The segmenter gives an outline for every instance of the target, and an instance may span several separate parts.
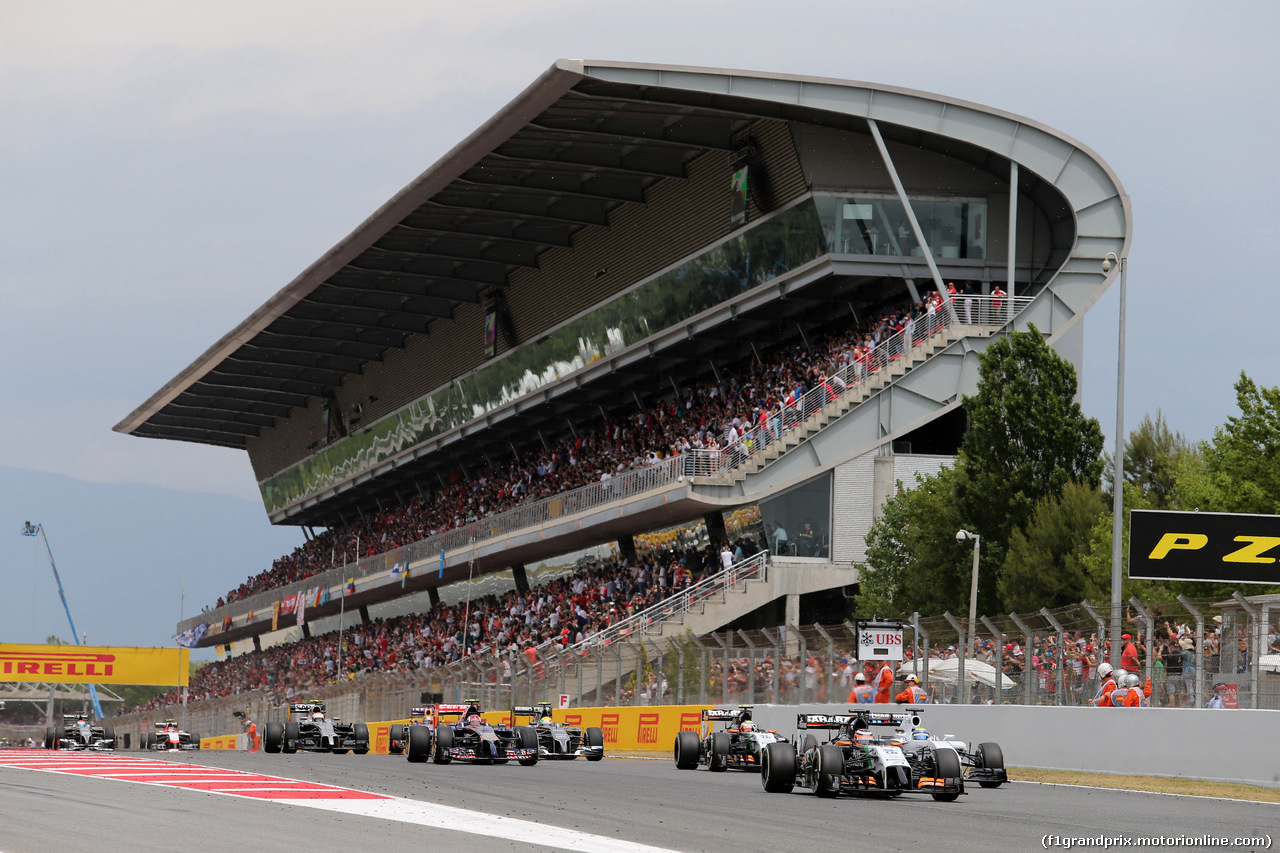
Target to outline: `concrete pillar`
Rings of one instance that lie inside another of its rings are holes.
[[[629,535],[625,535],[618,538],[617,542],[620,554],[625,561],[634,562],[637,558],[637,553],[634,538]]]
[[[727,534],[724,522],[723,515],[717,511],[708,514],[704,516],[704,522],[708,530],[709,537],[712,544],[719,545],[727,540]]]
[[[886,444],[874,458],[873,467],[873,519],[879,519],[883,513],[884,504],[895,493],[896,481],[894,474],[894,459],[891,446]]]
[[[785,615],[784,624],[788,626],[785,652],[787,656],[793,656],[799,653],[800,637],[790,628],[798,627],[800,619],[800,594],[786,594],[785,599]]]
[[[361,618],[361,623],[367,623],[371,621],[367,605],[362,605],[358,607],[358,611]]]
[[[438,587],[430,587],[428,590],[430,602],[433,608],[440,605],[440,593]]]
[[[304,638],[310,639],[312,635],[310,628],[309,623],[304,622],[301,627],[302,629],[302,633]]]
[[[516,588],[520,592],[525,592],[529,590],[529,584],[525,566],[521,563],[517,563],[511,567]]]
[[[262,652],[261,636],[255,634],[252,639],[255,651]]]

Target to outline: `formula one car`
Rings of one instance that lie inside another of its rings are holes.
[[[846,715],[802,714],[797,717],[797,730],[832,730],[836,735],[824,744],[806,732],[799,756],[792,744],[769,745],[762,756],[761,774],[764,790],[771,793],[786,793],[798,786],[811,789],[819,797],[835,797],[842,793],[870,793],[893,796],[914,792],[928,792],[938,801],[954,801],[965,790],[959,754],[947,743],[928,740],[909,741],[903,727],[918,722],[918,718],[903,714],[880,714],[855,710]],[[878,737],[871,731],[872,726],[897,727],[893,735]]]
[[[479,764],[504,764],[514,759],[524,766],[532,766],[538,762],[539,755],[537,734],[532,728],[523,726],[512,728],[490,725],[483,720],[478,702],[473,701],[463,705],[435,705],[433,711],[434,733],[425,725],[411,725],[408,730],[406,757],[410,762],[425,762],[429,756],[433,763],[443,765],[456,760]],[[442,720],[446,717],[460,717],[458,721],[448,724]]]
[[[116,739],[113,727],[104,727],[91,724],[89,716],[85,714],[64,714],[63,726],[46,728],[43,748],[56,750],[91,751],[114,751]]]
[[[409,717],[411,721],[409,725],[401,724],[390,725],[389,738],[389,754],[396,755],[404,754],[408,744],[409,730],[413,725],[425,726],[433,733],[435,725],[430,706],[417,706],[412,708]]]
[[[776,732],[760,730],[752,720],[752,706],[745,705],[730,709],[707,709],[702,712],[700,732],[684,731],[677,733],[674,756],[677,769],[695,769],[704,763],[711,772],[722,772],[730,768],[749,770],[758,770],[764,748],[773,743],[787,743],[786,739],[778,736]],[[724,724],[720,731],[715,730],[717,724]]]
[[[338,718],[326,716],[324,702],[313,700],[308,702],[292,703],[289,708],[291,719],[284,723],[275,722],[267,723],[264,731],[263,744],[264,752],[293,754],[299,750],[345,754],[349,751],[362,755],[368,753],[370,744],[368,726],[362,723],[349,724],[340,722]]]
[[[199,750],[201,741],[200,735],[186,732],[181,730],[173,719],[168,719],[164,722],[155,724],[155,732],[144,732],[141,739],[140,748],[144,750],[165,751],[182,751]]]
[[[978,782],[982,788],[997,788],[1008,781],[1001,747],[995,742],[979,743],[975,748],[969,743],[956,739],[954,735],[946,734],[939,742],[951,747],[957,754],[961,762],[965,779]],[[926,748],[918,744],[935,741],[931,735],[920,727],[919,708],[908,708],[907,711],[914,714],[909,738],[903,748],[909,762],[914,762],[916,754]],[[916,763],[912,763],[914,775],[917,770]]]
[[[541,703],[534,706],[514,706],[512,716],[536,718],[532,727],[537,736],[539,757],[543,759],[555,759],[572,760],[582,756],[592,762],[604,759],[604,739],[602,730],[598,727],[583,728],[553,721],[551,703]]]

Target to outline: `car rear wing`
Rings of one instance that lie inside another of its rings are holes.
[[[304,714],[316,712],[325,712],[325,705],[323,702],[302,702],[298,703],[291,703],[289,707],[289,713],[294,714]]]
[[[462,716],[470,706],[465,704],[436,704],[434,708],[436,716]]]
[[[537,717],[545,714],[550,715],[553,707],[550,703],[541,703],[541,704],[529,706],[514,706],[512,712],[514,716],[521,717]]]
[[[420,719],[429,717],[431,713],[431,708],[428,706],[418,706],[412,708],[409,715],[410,719]]]
[[[733,721],[739,718],[740,711],[733,709],[704,709],[701,714],[702,721],[719,722]]]
[[[864,725],[901,728],[918,725],[920,721],[919,715],[910,714],[856,712],[844,715],[800,714],[797,718],[797,728],[802,730],[807,729],[834,729],[860,722]]]

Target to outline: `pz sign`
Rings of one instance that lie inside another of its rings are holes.
[[[1280,516],[1139,510],[1131,511],[1129,574],[1130,578],[1245,583],[1280,583]]]

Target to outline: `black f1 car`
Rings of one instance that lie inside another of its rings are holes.
[[[186,732],[181,730],[173,719],[168,719],[164,722],[155,724],[155,731],[143,733],[140,745],[141,750],[168,751],[183,751],[200,750],[201,735]]]
[[[46,728],[44,743],[45,749],[83,751],[114,751],[116,739],[113,727],[105,727],[91,724],[89,716],[85,714],[63,714],[63,726]]]
[[[694,769],[705,764],[711,772],[722,772],[730,768],[749,770],[758,770],[763,749],[772,743],[786,743],[786,739],[778,736],[776,732],[760,730],[752,720],[752,706],[745,705],[730,709],[706,709],[702,711],[700,732],[678,731],[675,743],[674,756],[677,769]],[[724,727],[716,731],[717,723]]]
[[[583,728],[553,721],[552,706],[549,702],[531,706],[515,706],[512,714],[516,717],[532,717],[536,721],[531,725],[537,736],[539,757],[545,759],[573,760],[582,755],[589,761],[601,761],[604,757],[604,739],[602,730],[598,727]]]
[[[389,754],[396,755],[404,754],[407,748],[410,727],[415,725],[426,726],[433,732],[435,727],[431,706],[416,706],[411,709],[409,717],[410,724],[394,724],[389,727]]]
[[[842,793],[873,793],[892,796],[915,792],[928,793],[937,801],[953,801],[964,792],[964,779],[960,759],[955,749],[945,742],[920,739],[911,741],[904,727],[917,724],[920,718],[904,714],[879,714],[866,711],[852,711],[846,715],[802,714],[797,717],[797,729],[805,731],[800,754],[790,743],[769,745],[762,756],[761,775],[764,789],[771,793],[787,793],[796,787],[809,788],[819,797],[835,797]],[[809,733],[810,729],[834,731],[834,737],[822,744]],[[887,736],[875,736],[872,726],[896,727],[896,732]]]
[[[350,751],[356,754],[367,754],[370,744],[368,726],[362,723],[342,723],[335,717],[326,717],[324,702],[314,700],[309,702],[291,703],[289,710],[291,719],[284,723],[275,722],[267,723],[264,731],[263,746],[265,752],[291,754],[301,750],[344,754]]]
[[[444,765],[456,760],[479,764],[504,764],[514,759],[524,766],[532,766],[538,762],[539,755],[537,734],[532,728],[493,726],[483,720],[478,702],[473,701],[463,705],[434,705],[433,712],[434,729],[426,724],[408,726],[406,757],[409,762],[424,762],[429,758],[436,764]],[[458,721],[451,723],[444,722],[443,717],[460,717]]]

